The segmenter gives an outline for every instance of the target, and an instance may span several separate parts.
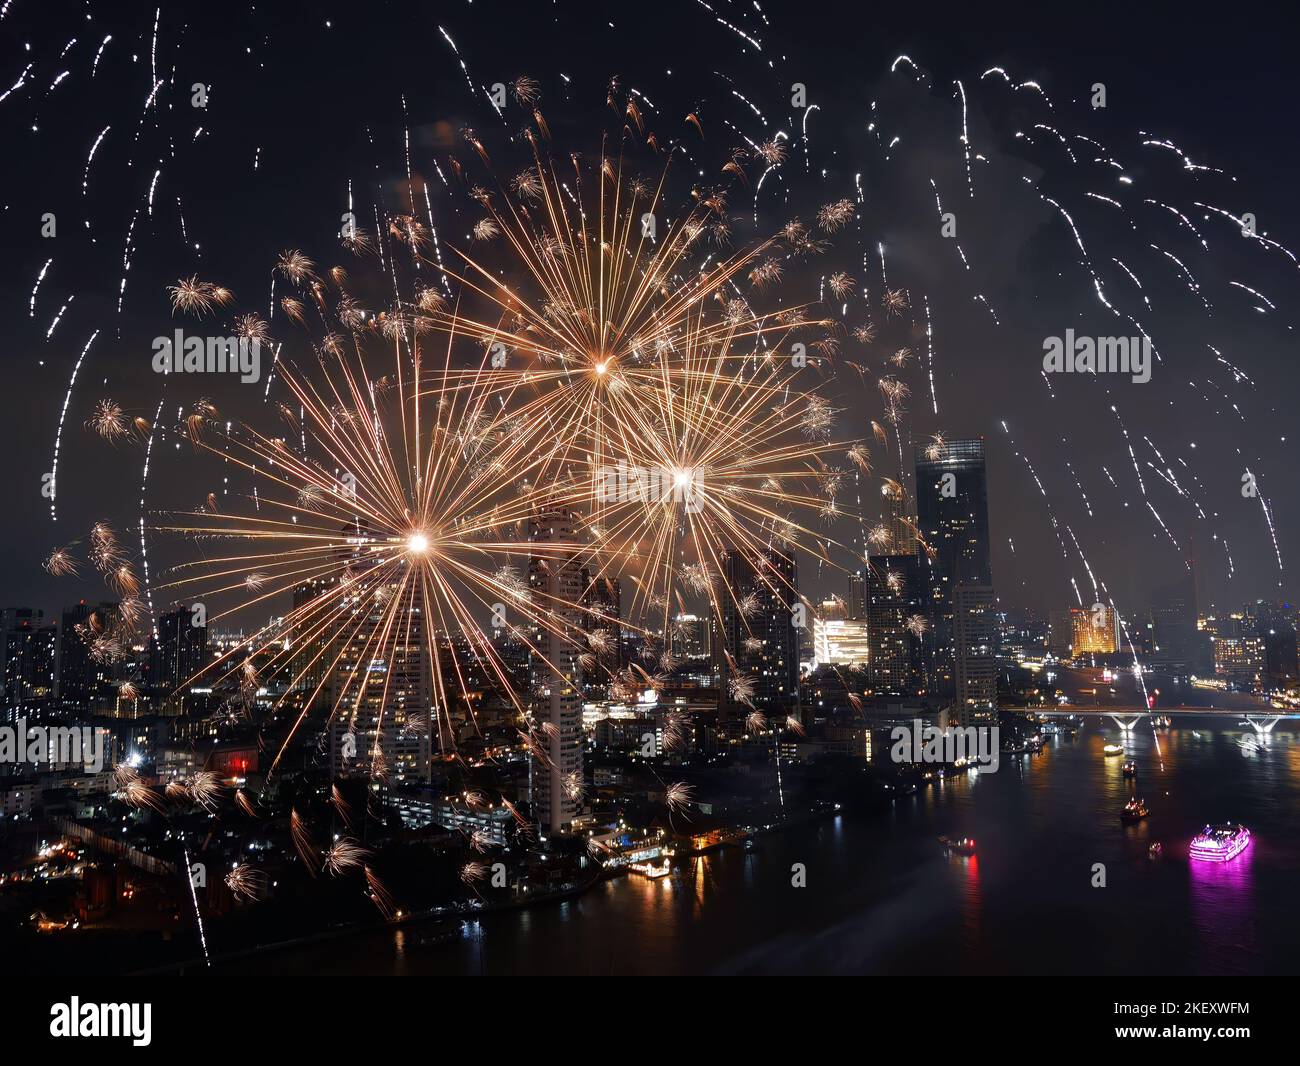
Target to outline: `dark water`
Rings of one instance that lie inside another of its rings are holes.
[[[458,942],[417,948],[409,931],[393,930],[261,955],[224,968],[227,972],[424,974],[959,973],[999,974],[1130,973],[1293,973],[1300,969],[1300,831],[1300,736],[1279,731],[1254,751],[1255,733],[1234,718],[1183,720],[1157,736],[1143,723],[1127,745],[1140,770],[1134,791],[1148,801],[1152,817],[1134,828],[1121,825],[1118,813],[1132,791],[1118,757],[1103,757],[1102,744],[1119,739],[1118,729],[1097,723],[1078,736],[1055,738],[1038,757],[1004,755],[998,773],[965,776],[897,803],[891,814],[841,816],[762,838],[757,852],[732,850],[693,861],[659,882],[630,876],[602,884],[576,901],[469,921]],[[1251,848],[1226,867],[1188,862],[1187,842],[1205,821],[1243,820],[1255,832]],[[939,834],[976,837],[978,856],[946,858],[935,840]],[[805,864],[807,888],[791,887],[793,863]],[[1092,887],[1094,863],[1105,864],[1106,887]],[[1163,841],[1164,859],[1149,860],[1148,844]]]

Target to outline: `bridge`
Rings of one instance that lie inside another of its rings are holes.
[[[1154,709],[1119,707],[1089,707],[1070,706],[1032,710],[1041,717],[1110,717],[1124,734],[1131,732],[1142,718],[1162,716],[1172,717],[1240,717],[1248,721],[1258,735],[1270,734],[1278,722],[1284,719],[1300,719],[1300,711],[1284,711],[1272,708],[1265,712],[1250,712],[1223,708],[1181,707],[1162,707]]]

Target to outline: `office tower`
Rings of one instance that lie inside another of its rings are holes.
[[[583,608],[582,629],[587,632],[602,628],[617,632],[621,618],[621,584],[620,579],[597,573],[587,567],[581,567],[580,574],[582,592],[580,600]]]
[[[819,616],[814,620],[814,659],[817,665],[854,666],[865,666],[869,660],[869,644],[867,624],[864,619],[826,618]]]
[[[319,651],[321,666],[308,669],[321,688],[315,704],[325,703],[335,711],[331,726],[331,767],[335,775],[368,774],[396,784],[429,780],[433,728],[432,667],[421,584],[394,576],[379,584],[370,575],[381,559],[373,546],[381,543],[362,519],[343,527],[347,546],[338,555],[351,571],[353,587],[329,598],[323,611],[309,611],[292,629],[290,652],[297,640],[307,661]],[[295,590],[295,604],[308,604],[316,597],[335,591],[331,581],[305,584]],[[299,690],[299,699],[311,699],[311,690]]]
[[[32,722],[42,720],[53,701],[56,681],[57,643],[57,626],[45,624],[42,610],[31,608],[7,608],[0,612],[0,693],[3,697],[0,707],[0,722],[12,721],[21,716]]]
[[[927,446],[916,459],[916,496],[919,531],[925,546],[922,556],[933,660],[930,688],[943,698],[956,696],[955,632],[953,615],[955,590],[959,585],[992,586],[989,543],[985,455],[983,440],[957,440]]]
[[[723,601],[722,622],[714,648],[715,667],[720,679],[719,716],[725,719],[745,718],[752,707],[771,718],[784,718],[797,710],[799,699],[800,628],[795,623],[801,613],[806,627],[812,625],[812,617],[798,601],[797,565],[793,557],[771,547],[763,549],[730,549],[724,554],[722,584],[731,591],[720,597]],[[753,688],[747,703],[733,691],[733,681]]]
[[[212,661],[208,648],[208,632],[206,624],[194,625],[195,616],[191,608],[183,606],[173,611],[160,615],[150,641],[148,679],[164,702],[186,711],[191,710],[193,702],[181,688]],[[205,686],[210,688],[213,678],[203,678]]]
[[[587,636],[587,651],[592,657],[581,671],[583,692],[593,698],[607,698],[609,691],[610,676],[624,665],[623,643],[621,639],[621,584],[619,579],[599,574],[584,566],[580,573],[581,578],[582,630]]]
[[[954,627],[954,658],[957,725],[996,724],[996,621],[994,592],[991,585],[957,584],[953,605]]]
[[[1247,691],[1258,691],[1263,688],[1265,673],[1265,649],[1263,640],[1254,634],[1217,636],[1213,639],[1215,662],[1215,676],[1240,690]]]
[[[100,661],[108,657],[92,655],[92,646],[97,634],[107,633],[116,622],[118,604],[104,601],[93,607],[84,601],[63,610],[59,630],[55,706],[58,715],[63,718],[73,718],[108,709],[114,703],[112,687],[114,672],[112,662]]]
[[[295,710],[314,710],[330,706],[335,697],[334,674],[330,668],[339,650],[340,625],[331,608],[338,609],[338,599],[329,598],[313,609],[313,601],[322,596],[333,597],[339,585],[337,576],[312,578],[292,590],[292,610],[287,635],[290,645],[291,672],[287,702]]]
[[[865,575],[865,618],[868,640],[868,673],[872,693],[878,696],[917,696],[927,691],[927,650],[930,624],[927,613],[928,602],[922,561],[918,552],[870,555]]]
[[[1049,614],[1049,629],[1047,646],[1049,651],[1059,659],[1071,659],[1074,639],[1074,627],[1072,609],[1052,609]]]
[[[712,629],[706,619],[692,613],[678,612],[671,620],[674,653],[684,662],[707,662],[711,656],[711,645]]]
[[[862,619],[866,618],[865,609],[866,600],[865,575],[861,570],[849,576],[848,598],[846,602],[847,618],[854,619]]]
[[[534,611],[548,613],[552,625],[535,627],[531,668],[532,708],[538,742],[546,749],[547,760],[530,755],[529,788],[533,814],[542,832],[557,833],[566,831],[581,813],[584,785],[581,699],[578,690],[582,613],[580,605],[583,588],[575,515],[559,509],[535,512],[528,521],[528,540],[535,546],[530,555],[528,580]]]
[[[1148,662],[1153,670],[1177,675],[1206,674],[1212,669],[1212,639],[1199,629],[1195,590],[1195,575],[1190,565],[1177,580],[1156,593],[1151,611],[1151,631],[1152,647]]]
[[[1070,609],[1072,654],[1076,656],[1088,654],[1110,654],[1115,652],[1119,646],[1118,621],[1116,613],[1110,605],[1096,604],[1091,607],[1078,607]]]
[[[1259,638],[1263,648],[1263,682],[1265,691],[1278,692],[1294,687],[1297,681],[1297,639],[1295,610],[1290,604],[1269,602],[1260,600],[1246,608],[1248,619],[1255,636]]]

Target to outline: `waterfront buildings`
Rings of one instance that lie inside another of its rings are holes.
[[[534,513],[528,520],[528,540],[535,546],[529,560],[528,586],[535,608],[548,612],[551,625],[534,627],[530,673],[532,714],[536,722],[535,742],[545,748],[545,759],[536,753],[530,758],[529,793],[533,814],[543,832],[558,833],[569,830],[581,813],[584,786],[580,680],[577,639],[582,625],[582,611],[563,605],[580,603],[583,590],[583,576],[578,561],[577,516],[563,509]]]
[[[930,630],[930,689],[941,698],[957,698],[957,638],[954,614],[957,588],[964,585],[991,589],[992,583],[989,543],[986,466],[983,440],[950,440],[930,445],[918,454],[915,466],[918,527],[924,547],[919,557],[923,568],[924,591]],[[968,677],[977,671],[974,666],[965,673]]]

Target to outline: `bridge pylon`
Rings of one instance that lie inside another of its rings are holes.
[[[1143,716],[1141,713],[1122,714],[1112,713],[1109,715],[1124,734],[1131,733],[1137,723]]]
[[[1254,729],[1257,734],[1264,735],[1270,734],[1276,725],[1281,719],[1280,715],[1248,715],[1246,717]]]

